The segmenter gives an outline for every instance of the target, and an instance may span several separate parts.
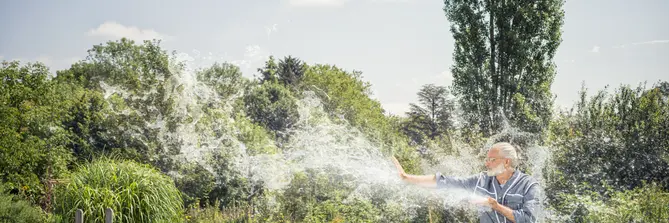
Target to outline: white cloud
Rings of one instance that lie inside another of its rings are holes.
[[[86,33],[88,36],[109,38],[118,39],[125,37],[132,40],[138,41],[155,39],[168,40],[174,39],[173,38],[164,34],[158,32],[152,29],[141,29],[137,27],[133,26],[126,26],[118,23],[114,21],[108,21],[95,28],[90,30]]]
[[[597,53],[600,51],[600,47],[598,46],[594,46],[590,52]]]
[[[340,6],[349,0],[289,0],[289,4],[293,6],[302,7],[311,7],[318,6],[327,7]]]

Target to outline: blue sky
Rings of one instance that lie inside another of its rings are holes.
[[[86,56],[86,50],[97,44],[124,36],[137,40],[161,37],[164,49],[188,54],[195,59],[194,64],[209,64],[214,61],[238,63],[248,77],[252,77],[268,55],[282,56],[293,55],[309,63],[330,63],[346,69],[363,71],[363,79],[372,83],[375,96],[390,113],[402,113],[408,109],[408,104],[416,101],[416,93],[422,84],[449,85],[452,78],[449,71],[452,61],[453,42],[448,23],[442,10],[443,2],[439,0],[261,0],[177,1],[172,0],[62,1],[26,1],[10,0],[0,3],[1,34],[0,39],[0,60],[42,61],[54,70],[68,68],[71,63]],[[606,85],[616,87],[623,83],[635,86],[644,81],[652,84],[660,80],[669,80],[669,7],[669,1],[661,0],[627,1],[619,0],[584,0],[565,2],[566,17],[563,32],[563,41],[554,59],[559,69],[551,90],[557,95],[556,106],[570,107],[575,101],[582,82],[592,91],[601,89]]]

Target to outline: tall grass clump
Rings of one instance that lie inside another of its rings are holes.
[[[104,214],[105,208],[112,208],[114,215],[114,222],[183,222],[183,203],[180,191],[176,188],[172,179],[148,165],[139,164],[132,161],[117,161],[109,159],[100,159],[92,163],[79,167],[77,171],[72,173],[68,180],[57,188],[55,213],[62,215],[66,219],[74,219],[76,209],[83,209],[86,222],[104,222]]]

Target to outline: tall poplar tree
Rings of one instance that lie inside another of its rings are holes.
[[[451,71],[454,77],[453,86],[453,94],[458,98],[465,115],[465,121],[471,124],[477,124],[484,135],[489,136],[503,128],[505,119],[513,126],[529,132],[541,132],[548,124],[552,114],[553,96],[550,90],[556,71],[553,58],[561,40],[561,29],[564,17],[563,0],[445,0],[444,12],[451,25],[451,31],[455,40],[454,61]]]

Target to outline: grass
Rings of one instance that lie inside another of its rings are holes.
[[[144,165],[131,161],[117,161],[109,159],[100,159],[90,164],[82,166],[71,175],[67,183],[56,187],[56,196],[55,213],[61,215],[65,220],[73,219],[77,209],[83,209],[85,221],[104,222],[104,212],[106,208],[112,208],[114,215],[114,222],[180,222],[184,220],[183,203],[180,192],[175,186],[173,180],[148,165]]]

